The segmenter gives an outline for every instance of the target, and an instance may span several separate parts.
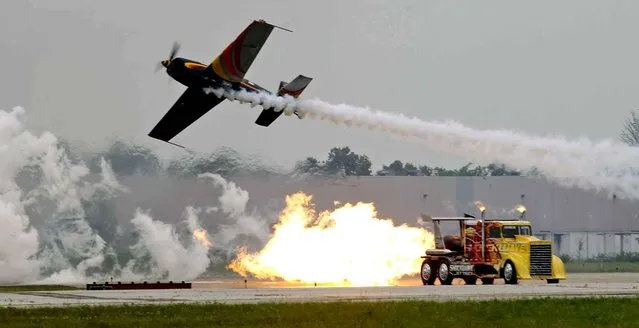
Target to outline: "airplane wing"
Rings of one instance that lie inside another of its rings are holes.
[[[180,97],[157,124],[148,135],[153,138],[167,142],[178,134],[214,107],[220,103],[226,98],[219,98],[212,93],[206,94],[202,88],[196,87],[191,87],[186,89]]]
[[[230,82],[239,82],[243,81],[245,75],[273,30],[277,26],[267,23],[262,20],[255,20],[245,28],[237,37],[234,41],[229,44],[219,56],[217,56],[207,68],[213,72],[218,76]]]

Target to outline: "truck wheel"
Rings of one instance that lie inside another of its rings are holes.
[[[494,278],[481,278],[482,284],[485,285],[490,285],[494,284]]]
[[[454,278],[449,269],[450,262],[447,260],[443,260],[440,264],[438,272],[438,277],[442,285],[451,285]]]
[[[432,265],[435,264],[427,260],[424,260],[422,264],[421,271],[421,278],[424,286],[425,285],[434,285],[435,280],[436,278],[436,269],[437,271],[436,265]]]
[[[550,284],[555,284],[559,282],[559,279],[547,279],[547,283]]]
[[[514,265],[509,261],[507,261],[503,269],[503,274],[504,280],[506,284],[517,284],[517,273]]]

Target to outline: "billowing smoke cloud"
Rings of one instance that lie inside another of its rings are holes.
[[[128,271],[135,271],[140,259],[147,257],[151,259],[151,263],[142,263],[148,265],[154,276],[165,276],[169,280],[192,279],[204,273],[209,264],[207,244],[192,239],[187,247],[181,243],[174,227],[168,224],[155,220],[145,212],[137,211],[132,221],[140,235],[140,241],[133,246],[135,259],[132,266],[127,267]],[[188,230],[192,235],[199,227],[198,220],[193,208],[186,208],[185,219],[188,225]]]
[[[218,253],[228,253],[238,246],[237,236],[251,236],[261,243],[265,242],[270,229],[262,219],[247,212],[248,193],[219,175],[210,173],[200,175],[200,180],[209,181],[208,189],[222,189],[215,206],[183,206],[182,218],[172,218],[154,206],[134,205],[116,215],[114,210],[127,207],[124,200],[135,196],[130,187],[122,184],[108,161],[103,157],[92,163],[88,163],[65,147],[53,134],[47,132],[37,135],[25,128],[25,110],[19,107],[9,111],[0,111],[0,223],[0,283],[82,283],[90,281],[102,281],[112,278],[128,281],[146,279],[191,280],[205,274],[216,261],[229,261]],[[214,227],[210,233],[203,226]],[[215,199],[210,199],[207,204],[215,204]]]
[[[299,116],[328,121],[334,123],[380,131],[402,138],[414,140],[432,149],[454,155],[462,156],[479,164],[488,164],[495,161],[503,163],[512,168],[524,171],[535,171],[565,186],[597,191],[604,190],[623,198],[639,199],[639,174],[636,166],[639,161],[639,148],[629,146],[610,140],[594,142],[584,138],[572,141],[559,137],[537,137],[507,130],[476,130],[454,122],[430,122],[404,116],[343,104],[336,105],[317,100],[297,100],[289,96],[281,97],[264,93],[228,92],[221,89],[204,88],[205,92],[212,93],[232,99],[250,103],[251,107],[261,105],[267,108],[272,107],[277,111],[283,110],[286,115],[295,114]]]
[[[199,175],[198,177],[211,179],[215,185],[223,187],[223,192],[219,198],[220,208],[208,208],[215,211],[221,210],[232,218],[231,224],[222,226],[214,238],[220,245],[227,245],[232,242],[234,238],[241,234],[249,234],[255,237],[261,242],[266,242],[270,232],[269,221],[264,219],[254,212],[252,213],[247,213],[247,203],[249,199],[249,195],[247,191],[240,188],[233,182],[228,182],[219,175],[208,173]]]

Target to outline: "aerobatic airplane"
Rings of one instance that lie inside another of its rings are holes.
[[[158,70],[165,66],[167,75],[187,87],[185,91],[151,131],[148,135],[153,138],[174,144],[170,140],[182,131],[224,100],[225,96],[219,97],[210,92],[206,92],[204,88],[223,88],[227,90],[273,93],[258,85],[244,78],[245,75],[267,39],[275,27],[291,32],[290,30],[270,24],[262,20],[255,20],[238,35],[236,39],[232,42],[208,65],[185,58],[175,57],[180,46],[175,43],[168,59],[164,60],[158,65]],[[299,74],[295,79],[288,83],[281,81],[277,92],[278,96],[288,95],[297,98],[313,79]],[[272,108],[264,108],[255,122],[258,125],[267,127],[281,115],[284,111],[276,111]],[[297,116],[301,118],[296,111]]]

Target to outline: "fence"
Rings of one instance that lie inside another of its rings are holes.
[[[536,237],[546,240],[552,240],[554,245],[554,254],[570,260],[618,259],[635,259],[639,258],[639,231],[598,232],[557,232],[541,231],[534,234]]]

